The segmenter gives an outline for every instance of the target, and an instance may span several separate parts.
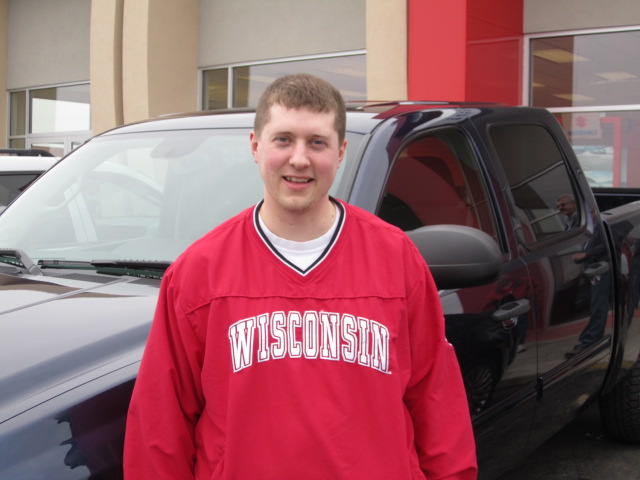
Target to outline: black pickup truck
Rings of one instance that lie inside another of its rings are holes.
[[[618,439],[640,442],[640,327],[637,311],[640,294],[640,205],[630,202],[602,212],[571,147],[553,116],[544,109],[464,104],[392,103],[355,105],[348,113],[347,155],[330,194],[370,211],[407,232],[426,257],[440,290],[449,340],[454,344],[462,370],[477,441],[481,479],[496,478],[594,401],[599,401],[607,433]],[[249,112],[221,112],[166,117],[118,128],[91,139],[55,165],[0,215],[0,478],[120,479],[126,410],[150,324],[163,271],[190,243],[224,220],[261,200],[262,185],[247,142],[254,115]]]

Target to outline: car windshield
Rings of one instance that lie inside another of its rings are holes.
[[[73,152],[31,187],[28,195],[22,195],[0,215],[0,249],[18,249],[24,252],[36,263],[41,260],[83,262],[98,260],[153,261],[172,262],[189,245],[215,226],[259,201],[263,194],[262,182],[249,148],[249,128],[209,129],[113,134],[95,138]],[[349,151],[356,152],[362,136],[349,135]],[[335,180],[334,189],[338,187],[339,179]]]

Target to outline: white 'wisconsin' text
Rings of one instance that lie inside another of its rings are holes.
[[[385,326],[375,321],[353,315],[312,311],[301,312],[293,311],[287,312],[280,311],[269,314],[264,314],[238,321],[229,327],[229,336],[233,370],[237,372],[251,366],[256,358],[259,363],[275,359],[290,358],[320,359],[334,361],[343,361],[369,367],[384,373],[388,373],[389,363],[389,331]]]

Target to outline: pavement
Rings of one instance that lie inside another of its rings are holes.
[[[600,420],[597,402],[585,410],[570,424],[527,457],[518,467],[497,480],[640,480],[640,444],[631,444],[614,441],[606,437]]]

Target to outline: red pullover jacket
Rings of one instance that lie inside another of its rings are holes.
[[[445,338],[443,316],[437,291],[421,255],[404,233],[360,209],[340,203],[341,219],[332,243],[314,265],[304,272],[291,265],[269,244],[256,222],[257,208],[249,209],[215,229],[194,244],[170,267],[163,280],[157,308],[131,404],[126,432],[125,473],[127,480],[191,479],[206,480],[223,479],[264,480],[453,479],[476,479],[475,445],[462,381],[454,350]]]

